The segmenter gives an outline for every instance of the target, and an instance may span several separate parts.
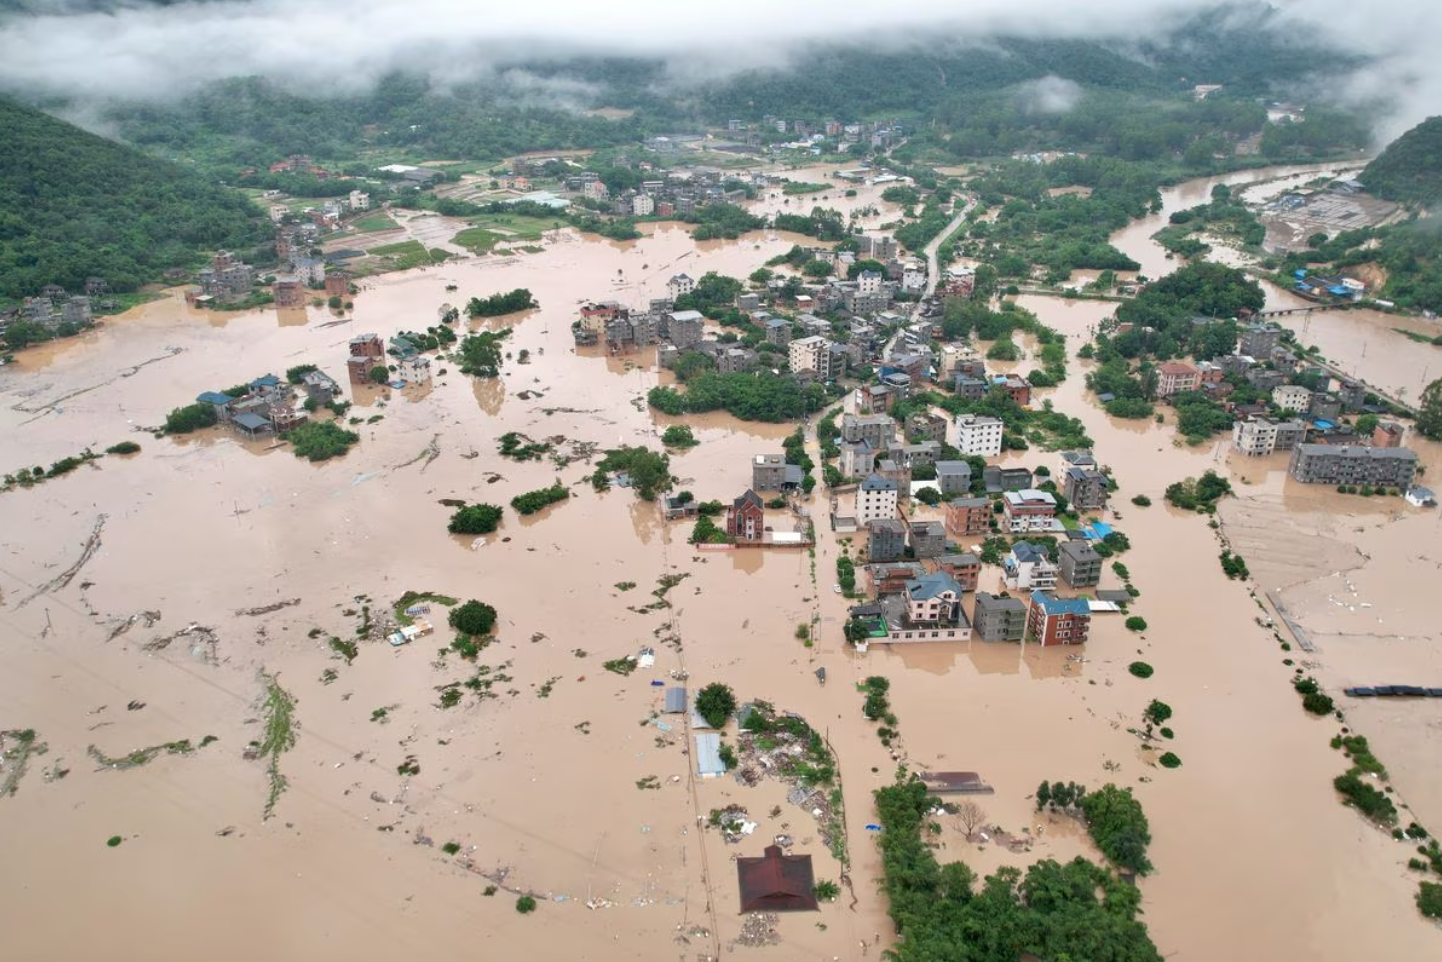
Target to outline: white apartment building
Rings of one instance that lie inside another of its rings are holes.
[[[816,372],[818,377],[825,379],[829,369],[828,350],[831,344],[827,339],[817,335],[792,340],[788,346],[790,369],[793,373],[809,370]]]
[[[994,417],[979,415],[963,415],[957,420],[958,434],[957,448],[965,455],[988,457],[1000,455],[1002,447],[1003,421]]]
[[[668,296],[674,301],[685,295],[692,293],[695,289],[695,280],[683,273],[673,276],[667,283]]]
[[[893,520],[897,518],[898,502],[898,488],[894,481],[872,474],[859,486],[856,494],[855,515],[858,526],[864,527],[870,520]]]
[[[641,193],[636,195],[633,199],[632,205],[633,215],[638,217],[649,216],[654,213],[655,205],[654,199],[648,194]]]
[[[1313,393],[1311,389],[1298,385],[1283,385],[1274,389],[1272,393],[1273,403],[1283,410],[1302,413],[1308,410],[1312,401]]]

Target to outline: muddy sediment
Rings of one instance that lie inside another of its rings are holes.
[[[357,390],[357,411],[382,415],[345,458],[313,466],[270,441],[241,441],[219,430],[153,442],[121,472],[103,465],[0,500],[1,585],[8,600],[44,593],[3,613],[11,638],[0,650],[0,697],[61,756],[83,755],[95,707],[144,700],[148,710],[107,717],[106,745],[163,745],[178,732],[212,732],[220,742],[179,765],[144,765],[119,780],[83,770],[0,801],[0,846],[28,871],[0,886],[0,915],[18,958],[94,956],[102,933],[143,932],[148,958],[184,958],[202,941],[214,959],[249,958],[268,948],[321,957],[528,951],[631,959],[702,953],[741,943],[760,958],[843,957],[888,932],[868,793],[892,777],[897,761],[861,714],[860,680],[885,675],[911,767],[978,771],[997,791],[981,801],[989,827],[1032,842],[1028,852],[979,843],[945,819],[938,853],[978,869],[1096,852],[1070,820],[1036,815],[1030,794],[1043,778],[1133,785],[1151,818],[1157,875],[1142,882],[1146,919],[1162,952],[1258,960],[1306,953],[1341,962],[1386,947],[1395,957],[1423,957],[1433,935],[1415,916],[1400,851],[1334,800],[1328,782],[1343,767],[1328,726],[1301,713],[1278,648],[1247,591],[1220,572],[1216,532],[1162,503],[1165,485],[1208,468],[1229,471],[1252,515],[1223,515],[1260,580],[1286,589],[1290,609],[1319,635],[1323,678],[1349,671],[1345,645],[1312,623],[1335,614],[1309,595],[1319,559],[1350,567],[1358,592],[1415,583],[1433,518],[1390,520],[1368,507],[1356,524],[1297,521],[1338,507],[1282,478],[1285,465],[1239,462],[1224,446],[1176,447],[1171,426],[1111,420],[1084,391],[1081,360],[1049,398],[1083,420],[1121,485],[1113,521],[1135,545],[1125,558],[1150,627],[1142,637],[1101,616],[1084,651],[973,643],[852,653],[841,641],[844,601],[830,591],[839,545],[822,524],[813,573],[805,550],[696,552],[676,524],[626,489],[592,490],[589,463],[501,459],[498,439],[509,432],[588,445],[651,444],[671,422],[636,403],[659,379],[652,351],[621,358],[572,348],[570,324],[581,301],[659,297],[671,273],[745,275],[796,239],[763,235],[700,244],[665,224],[633,243],[570,238],[529,256],[474,258],[364,282],[352,324],[330,329],[327,311],[286,327],[269,311],[212,319],[170,297],[82,337],[37,348],[0,373],[0,429],[35,462],[119,440],[204,391],[308,362],[342,378],[350,335],[415,328],[447,300],[528,286],[542,305],[514,323],[506,349],[533,357],[487,382],[447,373],[424,391]],[[686,719],[661,715],[664,687],[682,677],[693,692],[712,679],[800,714],[835,748],[844,792],[844,865],[780,778],[697,780]],[[816,914],[747,921],[738,912],[733,854],[754,855],[777,834],[813,858],[817,879],[853,882],[847,895]],[[399,648],[357,633],[363,617],[414,586],[497,606],[497,635],[471,662],[450,648],[443,605],[431,604],[436,633]],[[671,459],[698,499],[733,499],[749,485],[750,456],[777,449],[790,426],[687,417],[701,444]],[[288,789],[262,818],[274,782],[241,748],[262,738],[255,672],[282,679],[302,733],[280,763]],[[481,538],[448,536],[446,499],[497,503],[561,479],[571,499]],[[1180,770],[1152,768],[1130,732],[1150,697],[1172,704]],[[1426,803],[1425,727],[1373,740],[1418,808]],[[1026,298],[1075,350],[1111,305]],[[736,845],[705,824],[710,810],[741,805],[757,828]],[[205,624],[212,658],[182,643],[147,651],[144,644]],[[83,563],[87,588],[59,581],[105,516],[104,539]],[[1400,587],[1387,627],[1423,638]],[[602,663],[653,648],[655,666],[620,676]],[[357,656],[347,663],[326,641],[356,638]],[[536,893],[536,914],[514,912],[515,892]],[[1013,460],[1055,467],[1055,455],[1031,450]],[[1157,669],[1146,682],[1125,671],[1139,657]],[[817,642],[806,648],[794,628],[815,619]],[[110,633],[141,611],[148,629]],[[666,578],[665,609],[645,595]],[[141,364],[183,344],[176,361]],[[79,905],[91,924],[67,924]]]

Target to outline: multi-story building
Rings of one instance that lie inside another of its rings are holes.
[[[1319,391],[1313,394],[1307,411],[1309,416],[1316,420],[1325,420],[1335,422],[1341,417],[1343,407],[1341,399],[1335,394],[1329,392]]]
[[[937,559],[938,570],[945,572],[957,581],[965,591],[975,591],[978,585],[981,567],[980,559],[975,555],[968,553],[952,553],[943,555]]]
[[[1272,403],[1284,411],[1300,413],[1307,412],[1311,404],[1313,393],[1311,389],[1298,385],[1283,385],[1272,389]]]
[[[1397,447],[1367,447],[1302,443],[1294,447],[1288,473],[1298,482],[1378,486],[1405,489],[1411,485],[1417,471],[1418,457],[1413,450]]]
[[[1253,323],[1244,328],[1240,335],[1237,348],[1238,354],[1252,357],[1259,360],[1268,360],[1280,343],[1281,329],[1269,323]]]
[[[849,442],[867,442],[873,451],[888,450],[895,436],[896,421],[888,415],[873,415],[861,416],[846,414],[842,417],[841,428],[842,440]]]
[[[900,560],[905,554],[907,526],[895,518],[870,520],[866,524],[868,535],[868,560],[872,563],[890,562]]]
[[[1341,379],[1335,392],[1341,402],[1343,411],[1354,413],[1360,410],[1365,405],[1367,392],[1366,387],[1358,381],[1347,379]]]
[[[756,491],[779,491],[785,486],[788,465],[783,454],[758,454],[753,457],[753,470],[752,489]]]
[[[686,295],[694,293],[696,281],[682,272],[670,278],[667,284],[667,290],[668,296],[673,302]]]
[[[1082,599],[1058,599],[1043,591],[1035,591],[1031,597],[1031,604],[1027,620],[1027,636],[1042,646],[1081,644],[1087,640],[1090,620],[1090,607],[1087,601]]]
[[[1280,421],[1262,416],[1251,416],[1233,425],[1233,442],[1239,453],[1248,456],[1267,456],[1279,450],[1290,450],[1304,439],[1306,428],[1301,420]]]
[[[943,497],[961,497],[970,493],[972,477],[971,466],[967,461],[939,461],[935,463],[937,485]]]
[[[277,308],[286,309],[304,307],[306,300],[306,291],[304,286],[296,275],[282,274],[276,276],[272,289],[273,302]]]
[[[756,367],[759,361],[759,355],[754,351],[748,348],[732,346],[720,351],[716,354],[716,364],[718,373],[735,373],[749,371]]]
[[[812,371],[819,380],[827,380],[826,373],[829,369],[829,359],[828,348],[831,342],[818,334],[789,341],[788,355],[791,373],[799,374],[805,371]]]
[[[704,316],[699,312],[693,310],[669,312],[666,316],[668,340],[680,350],[686,350],[700,343],[702,339],[704,326]]]
[[[935,465],[941,446],[937,441],[926,441],[921,443],[911,444],[893,444],[889,450],[890,456],[902,466],[911,469]]]
[[[1025,489],[1020,491],[1008,491],[1003,494],[1003,528],[1012,533],[1021,533],[1050,530],[1055,526],[1056,500],[1050,493],[1033,489]]]
[[[1027,623],[1027,608],[1021,600],[1006,595],[996,596],[986,592],[977,592],[972,617],[974,631],[984,641],[1020,642],[1024,637]]]
[[[1078,510],[1100,510],[1106,508],[1110,485],[1110,480],[1107,475],[1094,469],[1071,467],[1063,474],[1063,493],[1073,507]]]
[[[839,445],[840,454],[839,469],[842,475],[849,478],[860,477],[874,473],[876,460],[876,452],[867,441],[850,442],[842,441]]]
[[[1101,578],[1103,561],[1102,557],[1087,541],[1069,540],[1060,545],[1058,551],[1060,556],[1059,575],[1073,589],[1098,585]]]
[[[867,565],[866,570],[871,583],[873,594],[878,597],[904,593],[907,582],[923,576],[926,572],[923,566],[914,562],[888,562]]]
[[[1396,448],[1401,446],[1403,435],[1403,428],[1398,423],[1382,421],[1377,424],[1372,436],[1372,445],[1379,447]]]
[[[1157,366],[1158,381],[1156,393],[1158,397],[1164,398],[1189,391],[1196,391],[1200,384],[1200,373],[1193,365],[1177,362],[1168,362]]]
[[[748,490],[727,508],[726,521],[726,534],[739,544],[756,543],[763,541],[765,528],[764,507],[759,496],[753,490]]]
[[[913,555],[919,559],[937,558],[944,554],[946,547],[946,529],[943,522],[933,521],[913,521],[908,524],[908,534]]]
[[[891,458],[878,458],[874,467],[874,474],[895,484],[897,488],[899,500],[909,498],[911,475],[911,469],[900,464]]]
[[[968,629],[964,637],[969,638],[969,626],[961,609],[962,587],[953,579],[941,572],[934,572],[908,582],[906,587],[907,623],[922,628],[930,627],[937,629],[964,627]]]
[[[638,193],[632,200],[632,212],[634,216],[640,217],[649,216],[653,214],[655,210],[655,201],[653,197],[646,193]]]
[[[905,432],[908,438],[917,442],[926,441],[942,442],[946,441],[947,419],[939,415],[932,414],[928,412],[917,412],[908,417],[905,424]]]
[[[983,483],[987,493],[998,493],[1008,491],[1019,491],[1031,488],[1034,477],[1029,469],[1022,467],[1002,467],[988,464],[983,470]]]
[[[989,533],[993,513],[991,500],[983,497],[967,497],[951,500],[946,507],[946,526],[954,536],[981,535]]]
[[[968,414],[960,417],[957,422],[958,449],[965,455],[992,457],[999,455],[1002,447],[1003,422],[995,417]]]
[[[993,376],[991,380],[992,387],[999,387],[1006,391],[1013,402],[1020,406],[1025,407],[1030,404],[1032,387],[1029,381],[1018,375],[1013,373],[1011,374]]]
[[[1003,580],[1009,590],[1051,589],[1056,586],[1060,568],[1048,557],[1043,547],[1023,540],[1014,543],[1007,557],[1003,559]]]
[[[863,525],[872,520],[896,518],[898,506],[898,490],[895,482],[873,473],[864,480],[858,488],[856,495],[855,517],[859,525]]]

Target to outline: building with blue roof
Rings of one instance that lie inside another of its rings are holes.
[[[1027,621],[1027,638],[1043,646],[1082,644],[1087,640],[1091,614],[1089,603],[1083,599],[1060,599],[1044,591],[1034,591],[1031,597],[1031,603]]]
[[[267,374],[250,382],[250,387],[257,390],[275,388],[280,386],[282,382],[280,378],[272,374]]]

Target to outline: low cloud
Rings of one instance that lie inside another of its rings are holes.
[[[999,36],[1131,40],[1155,34],[1198,12],[1196,0],[1108,0],[1082,5],[1066,0],[918,0],[884,9],[819,0],[736,0],[722,7],[657,0],[630,0],[621,7],[571,0],[479,5],[469,0],[221,0],[152,4],[140,0],[13,0],[0,22],[0,88],[81,100],[169,98],[186,94],[207,81],[259,74],[317,96],[363,91],[392,70],[422,73],[444,83],[495,78],[525,96],[560,106],[580,107],[597,94],[589,85],[513,70],[519,63],[582,56],[642,56],[664,60],[672,77],[693,82],[756,66],[797,67],[832,43],[855,42],[876,49],[976,42]],[[1336,95],[1381,103],[1395,129],[1442,108],[1442,61],[1431,49],[1442,29],[1442,5],[1403,0],[1378,0],[1362,6],[1347,0],[1277,0],[1276,13],[1305,40],[1322,40],[1377,59],[1375,67],[1337,80]],[[1068,110],[1076,95],[1063,79],[1045,78],[1028,92],[1038,111]]]
[[[1057,114],[1069,112],[1081,99],[1083,89],[1076,82],[1052,75],[1022,84],[1018,92],[1019,103],[1028,113]]]

